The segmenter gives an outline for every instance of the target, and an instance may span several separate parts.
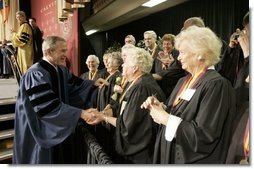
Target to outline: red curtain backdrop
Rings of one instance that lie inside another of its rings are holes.
[[[51,35],[57,35],[63,37],[67,40],[68,46],[68,52],[67,56],[69,61],[70,61],[70,69],[75,75],[79,75],[79,62],[78,41],[78,13],[79,12],[75,11],[73,16],[63,23],[59,23],[58,21],[57,14],[57,1],[55,0],[45,0],[37,1],[32,0],[31,3],[31,16],[37,19],[37,24],[39,27],[44,33],[44,38]]]

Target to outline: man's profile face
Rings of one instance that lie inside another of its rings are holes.
[[[67,50],[67,46],[66,42],[62,41],[58,41],[57,43],[56,41],[56,49],[52,51],[51,52],[51,58],[53,63],[51,64],[57,65],[61,65],[65,66],[66,64]]]
[[[29,19],[29,24],[33,27],[37,26],[36,25],[36,22],[32,19]]]

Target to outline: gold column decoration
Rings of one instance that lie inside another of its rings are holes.
[[[86,2],[90,2],[90,0],[73,0],[73,3],[76,4],[85,4]]]
[[[85,6],[85,4],[79,4],[75,3],[71,5],[71,8],[84,8]]]
[[[74,10],[75,9],[71,8],[71,3],[67,2],[66,2],[64,3],[63,4],[63,8],[62,6],[63,13],[68,15],[69,16],[73,16]]]
[[[68,19],[68,14],[63,11],[63,7],[67,5],[65,4],[68,3],[64,0],[58,0],[57,3],[57,11],[59,22],[63,22]]]

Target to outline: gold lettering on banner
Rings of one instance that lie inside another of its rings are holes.
[[[44,14],[45,16],[51,14],[52,12],[52,7],[53,9],[56,5],[56,0],[46,5],[41,8],[40,12]]]

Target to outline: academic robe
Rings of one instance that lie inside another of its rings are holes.
[[[33,32],[34,48],[35,48],[34,51],[35,52],[34,55],[34,63],[38,62],[43,56],[42,47],[43,38],[43,34],[39,28],[40,27],[35,26],[37,27],[32,27]]]
[[[169,97],[175,86],[180,78],[185,76],[186,74],[185,70],[182,69],[182,65],[181,64],[177,59],[179,52],[178,50],[174,49],[171,53],[174,60],[169,66],[167,69],[163,70],[162,67],[162,63],[158,58],[155,58],[152,70],[151,72],[159,75],[163,78],[161,80],[157,81],[157,82],[163,91],[167,98]]]
[[[26,72],[21,80],[20,87],[16,102],[15,111],[15,123],[14,127],[15,131],[14,140],[14,145],[13,164],[46,164],[65,163],[67,159],[69,164],[73,154],[70,148],[72,138],[69,138],[76,126],[81,114],[81,108],[86,108],[90,106],[90,100],[96,91],[96,88],[93,81],[79,79],[69,72],[67,68],[61,66],[57,66],[57,70],[50,64],[43,60],[33,65],[27,72]]]
[[[244,58],[242,50],[238,44],[238,46],[234,48],[230,48],[228,45],[224,52],[223,52],[221,61],[216,65],[216,69],[220,74],[231,82],[232,86],[234,86],[236,81],[238,72],[241,67],[242,67],[244,62]]]
[[[128,163],[135,164],[147,164],[152,163],[152,160],[157,129],[157,124],[153,122],[153,120],[150,115],[149,110],[140,108],[143,102],[150,96],[155,95],[160,101],[164,101],[165,97],[162,91],[156,82],[150,74],[144,75],[136,81],[126,93],[122,102],[119,111],[121,112],[117,119],[116,123],[115,142],[115,147],[117,152],[123,159],[120,163],[124,164]]]
[[[84,80],[89,80],[89,71],[86,72],[80,75],[80,78]],[[102,75],[100,70],[98,70],[93,80],[97,80],[99,78],[104,78]]]
[[[9,76],[11,73],[11,66],[9,60],[10,59],[8,59],[11,54],[7,48],[7,46],[3,47],[0,49],[0,50],[3,57],[3,61],[2,74],[7,75]]]
[[[99,142],[102,146],[105,151],[111,158],[114,162],[115,157],[116,153],[115,155],[113,144],[113,137],[115,129],[115,127],[114,127],[109,124],[102,122],[104,123],[97,124],[95,128],[96,128],[95,135]],[[109,83],[109,85],[105,85],[99,89],[98,93],[97,102],[97,108],[99,111],[103,111],[105,107],[109,104],[110,104],[111,98],[114,92],[114,89],[113,91],[116,82],[116,78],[118,77],[122,77],[121,72],[117,71],[112,75],[108,75],[110,76],[108,79],[106,78]]]
[[[249,109],[247,109],[243,114],[239,120],[238,121],[236,130],[234,132],[230,145],[227,157],[226,163],[229,164],[239,164],[241,160],[245,159],[246,158],[246,154],[244,152],[244,139],[247,126],[246,126],[249,119]]]
[[[116,82],[116,78],[118,77],[122,77],[121,72],[117,71],[107,80],[109,83],[109,85],[105,85],[99,89],[98,96],[97,107],[99,111],[105,110],[104,109],[107,105],[108,104],[110,103],[111,97],[113,95],[114,91],[114,89],[113,91]],[[106,77],[105,79],[107,79]]]
[[[26,22],[22,24],[21,24],[19,28],[17,33],[13,33],[12,40],[12,42],[13,46],[18,48],[17,55],[17,61],[21,71],[23,75],[27,69],[33,64],[34,49],[33,48],[33,34],[31,26]]]
[[[165,134],[166,126],[162,125],[156,139],[154,158],[154,163],[159,164],[183,164],[188,163],[211,164],[220,164],[225,163],[227,153],[232,134],[231,133],[232,122],[235,117],[235,101],[233,96],[234,92],[229,81],[225,79],[214,70],[208,69],[205,74],[201,77],[193,87],[196,91],[190,99],[189,101],[185,100],[181,100],[181,102],[174,107],[172,106],[178,92],[188,75],[185,77],[179,80],[169,99],[167,112],[182,119],[182,121],[177,128],[175,136],[172,141],[167,141],[165,138]]]

